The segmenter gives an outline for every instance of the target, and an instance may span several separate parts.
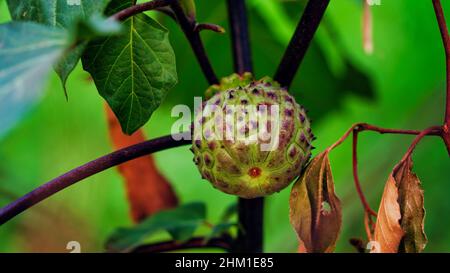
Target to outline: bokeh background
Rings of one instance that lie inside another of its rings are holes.
[[[420,129],[441,123],[444,111],[444,54],[431,1],[381,0],[381,5],[372,7],[374,28],[374,52],[371,56],[364,53],[362,42],[362,0],[340,0],[331,2],[321,26],[291,89],[299,102],[307,107],[313,120],[313,130],[317,137],[315,154],[335,142],[354,122],[366,122],[389,128]],[[112,151],[107,129],[102,99],[80,65],[68,80],[69,101],[65,100],[64,94],[56,74],[49,78],[46,95],[6,137],[0,140],[0,207],[41,184],[79,165]],[[106,238],[118,227],[131,225],[123,182],[115,168],[88,179],[50,198],[0,227],[0,252],[65,252],[67,241],[80,241],[83,251],[101,252]],[[422,181],[425,192],[426,219],[425,228],[429,241],[426,252],[450,252],[450,180],[449,176],[450,162],[442,141],[436,138],[427,138],[419,146],[414,155],[415,170]],[[273,75],[306,1],[248,0],[251,39],[256,76]],[[157,19],[171,31],[171,41],[176,53],[179,82],[145,127],[148,137],[169,134],[171,125],[176,119],[170,116],[171,107],[177,104],[193,105],[193,96],[201,96],[208,86],[182,33],[170,18],[153,13]],[[182,202],[201,201],[208,203],[208,219],[215,222],[224,208],[236,201],[235,197],[223,194],[201,180],[187,146],[155,154],[158,166],[171,181]],[[363,186],[373,208],[378,208],[385,180],[395,164],[402,156],[413,139],[409,136],[388,136],[368,132],[361,135],[359,148],[360,174]],[[342,231],[337,248],[337,252],[353,252],[348,239],[364,237],[362,207],[354,189],[351,171],[351,145],[349,140],[331,155],[337,194],[341,199],[344,213]],[[296,237],[289,223],[289,188],[266,199],[264,231],[265,235],[265,252],[294,252],[297,247]],[[217,73],[221,76],[232,74],[232,60],[229,35],[203,32],[202,37]],[[219,24],[229,30],[225,1],[196,0],[199,21]],[[0,4],[0,23],[10,20],[4,0]],[[444,1],[444,8],[450,16],[450,3]]]

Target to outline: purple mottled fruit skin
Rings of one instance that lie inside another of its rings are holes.
[[[253,198],[265,196],[278,192],[289,185],[301,172],[311,155],[311,143],[314,138],[311,131],[310,122],[303,107],[296,103],[295,99],[284,89],[279,87],[276,83],[257,81],[244,86],[217,93],[203,105],[203,109],[208,105],[215,105],[225,110],[227,106],[258,105],[278,105],[280,125],[278,147],[272,151],[262,151],[261,145],[267,143],[258,138],[257,140],[249,143],[241,140],[211,140],[206,136],[216,129],[213,122],[209,122],[212,117],[206,117],[198,110],[195,117],[195,126],[203,125],[202,130],[194,130],[192,150],[194,154],[194,160],[203,178],[207,180],[216,188],[226,193],[235,195],[245,198]],[[248,126],[257,127],[262,125],[254,120],[249,120],[241,126],[237,125],[237,130],[247,130]],[[233,126],[226,124],[219,129],[225,134],[226,129]],[[239,119],[239,115],[235,115],[233,125]]]

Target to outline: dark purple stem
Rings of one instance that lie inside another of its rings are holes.
[[[173,11],[180,26],[188,40],[191,46],[203,72],[209,84],[211,85],[219,83],[219,81],[213,69],[205,50],[204,46],[202,42],[198,31],[196,31],[196,27],[197,23],[193,20],[191,18],[187,17],[179,3],[176,1],[170,5],[170,6]]]
[[[246,9],[245,0],[227,0],[228,8],[228,12],[231,31],[232,39],[232,46],[234,58],[234,66],[235,70],[238,74],[242,74],[245,72],[253,72],[250,44],[249,39],[248,26],[247,13]]]
[[[111,17],[119,21],[123,21],[133,16],[141,13],[146,11],[153,10],[168,6],[169,5],[175,1],[176,0],[153,0],[153,1],[140,4],[134,5],[121,11],[117,13],[112,16]]]
[[[241,228],[239,230],[238,237],[235,245],[234,252],[253,253],[259,253],[263,251],[263,220],[264,198],[248,199],[239,198],[238,207],[238,215]],[[240,74],[247,72],[253,72],[248,32],[248,26],[246,14],[245,0],[227,0],[229,17],[231,28],[235,71]]]
[[[0,210],[0,226],[22,212],[47,198],[60,191],[86,178],[110,168],[131,160],[159,151],[184,145],[191,144],[190,140],[175,141],[171,135],[162,137],[147,141],[128,147],[122,149],[109,154],[92,161],[74,169],[65,174],[54,179],[39,187],[8,205]]]
[[[279,82],[282,86],[289,87],[291,84],[299,67],[303,60],[307,50],[322,19],[330,0],[310,0],[306,7],[299,23],[279,65],[276,73],[274,79]]]

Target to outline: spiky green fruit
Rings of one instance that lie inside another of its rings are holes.
[[[311,143],[314,137],[311,132],[310,122],[305,111],[286,90],[270,79],[266,78],[259,81],[250,81],[243,79],[242,84],[223,91],[218,91],[207,101],[203,105],[201,111],[196,112],[195,118],[192,150],[194,154],[194,160],[203,178],[208,180],[216,188],[226,193],[237,195],[244,198],[254,198],[268,195],[281,190],[287,186],[300,174],[303,167],[311,156]],[[263,131],[267,128],[266,133],[271,134],[270,140],[255,133]],[[277,112],[271,112],[271,106],[278,106]],[[256,115],[251,115],[247,112],[254,108]],[[229,112],[233,107],[242,109],[233,112]],[[268,145],[271,141],[279,145],[272,146]],[[211,108],[219,111],[211,112]],[[265,115],[267,120],[261,119]],[[220,120],[224,121],[221,126]]]

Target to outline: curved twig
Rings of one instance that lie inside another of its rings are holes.
[[[353,130],[353,140],[352,159],[353,173],[355,186],[360,199],[363,206],[367,214],[369,214],[373,216],[377,216],[377,213],[370,207],[364,194],[359,180],[358,171],[357,149],[358,139],[358,135],[359,131],[357,130]]]
[[[450,38],[445,18],[440,0],[433,0],[433,4],[441,35],[445,51],[446,63],[446,100],[445,121],[443,127],[443,139],[446,145],[448,152],[450,156]]]
[[[168,6],[176,0],[153,0],[153,1],[135,5],[120,11],[110,17],[112,18],[119,21],[123,21],[133,16],[146,11],[153,10]]]
[[[114,152],[99,158],[74,169],[46,183],[18,199],[5,207],[0,209],[0,226],[19,214],[29,208],[56,193],[86,178],[103,171],[112,167],[139,157],[163,150],[189,144],[191,140],[184,140],[176,141],[177,137],[181,136],[186,134],[171,136],[166,136],[158,138],[134,145]]]
[[[203,44],[198,31],[195,30],[196,22],[187,17],[179,3],[175,0],[170,6],[175,15],[178,22],[180,26],[188,40],[191,46],[203,72],[210,85],[216,84],[220,83],[214,71],[207,55]]]

